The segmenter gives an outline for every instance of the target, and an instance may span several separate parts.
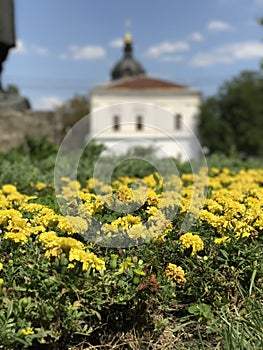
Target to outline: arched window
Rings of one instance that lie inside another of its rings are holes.
[[[182,128],[182,118],[181,114],[176,114],[175,117],[175,129],[177,130],[181,130]]]
[[[136,129],[138,130],[142,130],[143,128],[143,120],[142,116],[137,116],[136,123]]]
[[[117,116],[116,114],[113,118],[113,128],[116,132],[117,131],[120,129],[120,122],[118,114]]]

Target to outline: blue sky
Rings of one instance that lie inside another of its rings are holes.
[[[5,63],[3,78],[3,85],[14,84],[18,86],[22,94],[30,99],[34,109],[49,109],[79,94],[87,94],[96,85],[106,83],[110,78],[110,72],[115,62],[122,57],[122,40],[126,30],[125,23],[130,20],[130,28],[134,42],[134,55],[143,65],[149,75],[188,85],[199,89],[205,96],[215,94],[222,83],[246,69],[258,70],[260,59],[263,55],[263,28],[257,22],[257,18],[263,15],[263,0],[165,0],[159,1],[131,0],[15,0],[17,47],[10,51],[8,59]]]

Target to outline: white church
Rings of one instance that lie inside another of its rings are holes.
[[[114,154],[126,153],[133,146],[152,147],[156,150],[156,154],[161,157],[174,157],[182,161],[199,158],[200,147],[197,137],[197,127],[199,106],[201,101],[201,95],[199,91],[183,85],[148,76],[142,66],[133,56],[132,38],[130,34],[126,34],[124,41],[124,50],[122,59],[114,66],[111,72],[111,82],[107,85],[100,86],[91,91],[90,98],[90,137],[105,145]]]

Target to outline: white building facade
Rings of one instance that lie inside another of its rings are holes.
[[[117,63],[112,72],[112,82],[108,85],[96,88],[91,92],[90,99],[90,133],[89,137],[104,145],[112,152],[116,154],[124,153],[134,146],[151,147],[156,150],[156,155],[160,157],[173,157],[183,161],[199,158],[200,147],[197,137],[198,114],[201,98],[200,92],[189,87],[147,76],[143,68],[132,56],[131,37],[126,37],[124,49],[124,58]]]

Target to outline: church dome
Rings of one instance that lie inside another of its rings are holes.
[[[140,76],[145,74],[145,71],[141,64],[136,60],[133,57],[132,50],[133,52],[132,45],[132,38],[130,34],[126,34],[124,42],[124,54],[122,59],[114,66],[112,70],[111,75],[112,80],[115,80],[128,77]]]

